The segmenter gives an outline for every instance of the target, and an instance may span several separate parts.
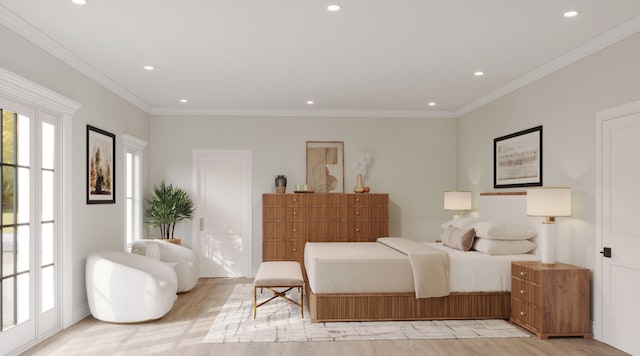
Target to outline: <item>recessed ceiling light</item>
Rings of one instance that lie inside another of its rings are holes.
[[[313,100],[308,100],[307,99],[306,104],[311,105],[312,105],[316,102]]]
[[[142,68],[146,69],[144,70],[151,71],[155,69],[154,67],[150,65],[147,65]]]
[[[87,0],[72,0],[72,3],[79,5],[85,5],[87,2]]]
[[[434,107],[432,106],[436,106],[436,103],[434,102],[429,102],[428,105],[429,106]]]
[[[566,18],[571,18],[576,16],[580,13],[579,12],[575,10],[571,10],[566,12],[562,15]]]
[[[476,77],[483,76],[485,73],[483,71],[476,71],[475,73],[474,71],[474,76],[478,76]]]
[[[331,12],[336,12],[341,10],[342,6],[337,4],[332,4],[327,6],[327,10]]]
[[[179,99],[180,103],[186,103],[189,101],[186,99],[180,99],[180,101]]]

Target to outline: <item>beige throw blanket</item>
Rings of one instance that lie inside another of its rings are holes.
[[[442,297],[449,295],[450,291],[449,278],[449,259],[447,253],[427,245],[409,239],[396,237],[387,237],[385,238],[378,238],[378,242],[383,244],[407,255],[410,261],[413,273],[416,298]]]

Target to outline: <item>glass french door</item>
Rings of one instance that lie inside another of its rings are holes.
[[[0,98],[1,135],[0,156],[1,205],[0,230],[2,245],[0,282],[0,355],[12,352],[36,340],[59,327],[59,279],[58,262],[59,258],[58,207],[58,163],[57,130],[59,118],[33,108]]]

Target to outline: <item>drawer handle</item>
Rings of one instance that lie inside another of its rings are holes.
[[[360,199],[358,198],[356,198],[356,202],[360,202]]]
[[[293,231],[294,233],[297,232],[297,229],[294,228]]]
[[[527,313],[525,311],[521,311],[519,314],[521,315],[519,316],[526,316]]]
[[[358,228],[356,228],[356,232],[360,232],[360,229]]]
[[[522,271],[518,274],[520,274],[520,276],[526,276],[526,271]]]
[[[297,212],[295,211],[294,210],[293,215],[297,215]]]
[[[526,290],[521,289],[520,292],[520,294],[526,294]]]
[[[360,215],[360,212],[358,211],[357,210],[356,215]]]
[[[293,252],[296,252],[298,250],[295,248],[293,248]]]
[[[296,197],[295,199],[294,197],[293,202],[297,202]]]

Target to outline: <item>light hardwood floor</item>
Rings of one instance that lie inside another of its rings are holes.
[[[205,344],[201,343],[216,316],[236,284],[251,282],[247,279],[226,279],[201,279],[193,291],[180,295],[173,308],[166,316],[157,321],[135,324],[113,324],[101,322],[89,317],[26,351],[24,355],[221,355],[229,356],[238,355],[347,355],[352,356],[371,355],[552,355],[627,355],[621,351],[592,339],[572,338],[556,338],[545,340],[534,338],[443,340],[306,342],[274,343]]]

